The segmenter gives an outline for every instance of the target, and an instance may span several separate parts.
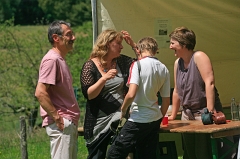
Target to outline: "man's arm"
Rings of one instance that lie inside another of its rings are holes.
[[[39,102],[42,108],[47,112],[49,116],[51,116],[56,123],[59,129],[63,131],[64,125],[62,117],[59,116],[57,111],[55,107],[54,106],[51,101],[48,93],[47,90],[50,86],[49,84],[39,83],[38,83],[36,88],[35,95]]]

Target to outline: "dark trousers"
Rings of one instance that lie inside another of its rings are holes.
[[[113,133],[110,129],[105,133],[100,135],[98,139],[91,144],[87,145],[88,153],[89,154],[87,158],[88,159],[105,159],[106,155],[107,148],[109,144],[111,136],[113,135]]]
[[[136,154],[138,159],[148,159],[146,158],[152,159],[156,159],[157,157],[157,153],[156,155],[157,150],[157,146],[159,137],[158,135],[161,119],[150,123],[137,123],[129,121],[127,121],[116,139],[109,149],[108,152],[107,159],[125,159],[130,152],[134,149],[136,148]]]

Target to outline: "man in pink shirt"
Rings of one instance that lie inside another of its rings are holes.
[[[48,39],[52,46],[52,47],[43,58],[40,65],[39,72],[39,76],[38,83],[36,89],[35,95],[38,100],[40,104],[40,113],[43,120],[42,126],[46,128],[46,131],[50,138],[50,142],[51,156],[52,159],[77,159],[77,137],[78,137],[77,133],[78,121],[80,116],[80,112],[78,104],[74,94],[74,91],[72,85],[72,77],[66,62],[65,57],[69,51],[73,50],[73,45],[75,37],[69,23],[62,21],[55,21],[50,24],[48,31]]]

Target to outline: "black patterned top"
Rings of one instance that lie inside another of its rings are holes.
[[[119,78],[121,78],[123,83],[121,84],[113,84],[119,81],[118,80],[111,83],[113,83],[112,89],[120,89],[123,91],[112,91],[111,88],[108,82],[108,88],[110,88],[106,90],[107,81],[105,85],[105,86],[97,97],[93,99],[89,100],[88,97],[87,91],[89,87],[96,83],[102,76],[94,62],[91,60],[89,60],[83,64],[82,71],[80,77],[82,92],[84,96],[87,100],[86,107],[86,111],[84,123],[84,137],[85,139],[89,139],[93,136],[93,132],[94,128],[96,125],[98,116],[100,111],[104,113],[100,113],[106,115],[106,116],[119,110],[121,106],[123,99],[124,95],[128,92],[128,88],[126,85],[128,79],[130,66],[134,59],[125,55],[120,55],[117,59],[117,68],[119,68],[120,74]]]

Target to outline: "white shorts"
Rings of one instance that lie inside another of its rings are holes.
[[[63,118],[64,124],[64,129],[63,131],[59,130],[56,124],[56,123],[46,126],[46,131],[48,135],[50,138],[50,145],[51,159],[77,159],[78,141],[78,133],[77,128],[73,122],[68,120],[68,119]]]

